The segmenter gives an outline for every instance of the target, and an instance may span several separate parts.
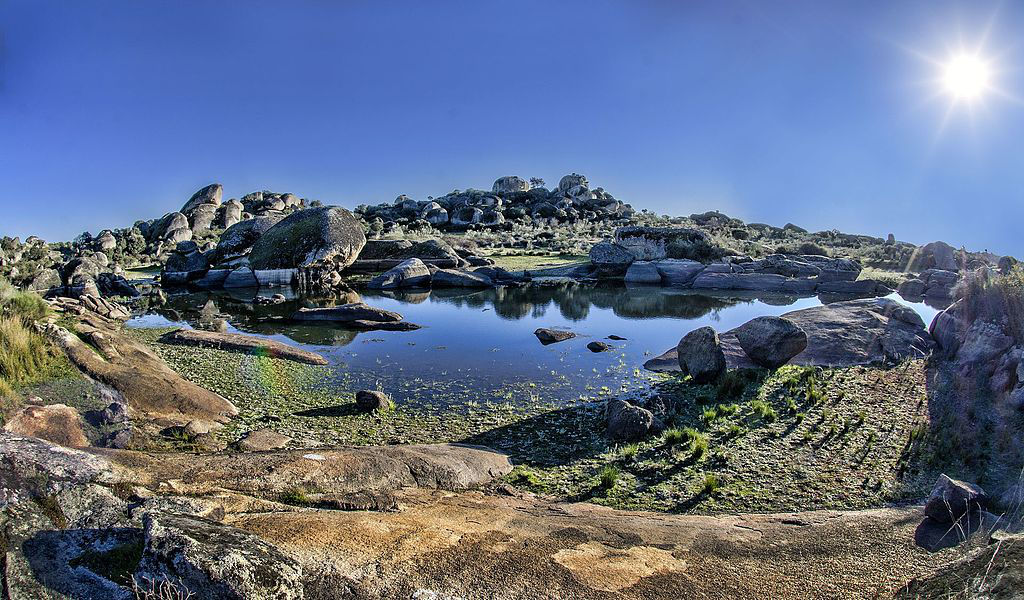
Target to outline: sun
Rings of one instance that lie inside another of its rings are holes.
[[[989,89],[991,78],[991,68],[987,61],[976,55],[961,54],[953,57],[943,65],[943,73],[942,80],[945,91],[958,100],[973,100],[978,98]]]

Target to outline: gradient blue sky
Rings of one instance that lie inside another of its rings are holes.
[[[1024,218],[1024,65],[1024,3],[674,1],[476,2],[99,2],[7,0],[0,4],[0,234],[69,239],[81,231],[123,226],[179,208],[194,190],[214,180],[225,184],[227,197],[268,188],[348,206],[393,200],[401,192],[420,199],[456,188],[487,187],[500,175],[540,176],[551,183],[567,172],[578,171],[632,205],[674,215],[716,209],[747,220],[884,235],[921,243],[937,239],[1002,253],[1024,254],[1020,231]],[[971,111],[961,106],[946,117],[949,99],[936,93],[938,68],[920,55],[945,58],[951,48],[980,41],[988,28],[986,54],[997,58],[997,83],[1006,95],[990,95]]]

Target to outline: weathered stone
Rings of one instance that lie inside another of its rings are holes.
[[[962,481],[953,479],[942,473],[936,482],[925,504],[925,513],[927,517],[942,523],[953,523],[969,513],[983,508],[987,501],[987,496],[982,488],[976,485]]]
[[[22,409],[9,418],[4,426],[4,430],[16,434],[35,437],[68,447],[84,447],[90,445],[83,431],[79,413],[73,408],[64,404],[53,404],[44,406],[28,406]]]
[[[592,341],[587,344],[587,348],[591,351],[596,353],[608,351],[614,349],[611,345],[601,341]]]
[[[253,288],[258,287],[258,282],[252,269],[248,267],[239,267],[228,274],[221,285],[225,288]]]
[[[237,351],[288,360],[315,365],[325,365],[329,362],[321,355],[294,347],[284,343],[269,339],[255,336],[237,333],[224,333],[198,330],[180,329],[164,335],[161,340],[166,343],[172,343]]]
[[[329,264],[340,270],[352,264],[358,256],[366,241],[361,224],[348,210],[335,206],[324,206],[297,211],[286,217],[268,230],[254,244],[249,256],[250,264],[254,269],[306,268]]]
[[[589,253],[590,260],[598,269],[602,274],[609,275],[620,275],[626,272],[629,266],[633,263],[636,258],[634,255],[620,245],[610,242],[605,241],[594,245],[591,249]]]
[[[373,278],[367,286],[371,289],[392,289],[416,287],[429,287],[431,278],[431,272],[419,258],[410,258],[385,272]]]
[[[193,210],[202,205],[208,204],[215,207],[220,205],[223,193],[223,186],[215,183],[207,186],[195,192],[182,208],[180,212],[185,215],[189,215]]]
[[[681,339],[677,347],[678,360],[681,371],[690,375],[695,383],[708,383],[714,381],[724,373],[726,368],[726,360],[717,334],[712,327],[701,327],[689,333]]]
[[[505,176],[496,180],[492,187],[493,194],[504,195],[528,191],[531,185],[525,180],[517,176]]]
[[[710,260],[720,255],[720,250],[712,242],[708,234],[698,229],[679,227],[663,227],[629,226],[615,229],[615,242],[628,251],[638,260],[656,260],[668,258],[688,259],[702,261]]]
[[[389,396],[383,392],[374,390],[361,390],[356,393],[355,398],[356,404],[359,409],[364,412],[377,412],[390,410],[392,403]]]
[[[606,434],[609,438],[626,441],[630,441],[642,439],[647,436],[655,423],[655,419],[652,412],[644,408],[638,407],[618,398],[614,398],[609,400],[606,406],[607,426]]]
[[[239,529],[198,517],[150,511],[144,516],[145,544],[142,561],[138,569],[139,578],[144,580],[176,582],[201,598],[222,598],[226,600],[299,600],[303,597],[300,564],[257,536]]]
[[[494,282],[484,274],[472,271],[457,270],[449,269],[439,269],[433,275],[431,281],[431,286],[438,288],[485,288],[494,286]]]
[[[771,369],[775,369],[783,365],[807,347],[807,334],[791,321],[782,317],[763,316],[751,320],[733,331],[742,349],[756,364]]]
[[[397,322],[402,320],[402,314],[370,306],[364,303],[351,303],[335,307],[301,309],[292,315],[292,320],[301,321],[323,321],[344,322],[361,321],[384,322]]]
[[[662,277],[655,263],[648,261],[637,261],[630,264],[626,271],[624,282],[628,284],[655,284],[660,285],[662,282]]]
[[[283,215],[267,215],[244,220],[227,228],[218,241],[216,252],[216,263],[222,263],[246,255],[258,239],[276,224],[283,219]]]
[[[697,276],[705,269],[705,265],[697,261],[685,259],[662,259],[652,263],[658,271],[664,285],[669,286],[684,287],[690,285]]]
[[[567,340],[576,337],[576,333],[569,331],[552,329],[548,328],[538,328],[534,333],[536,337],[540,340],[543,345],[547,345]]]
[[[286,436],[269,429],[258,429],[246,433],[232,445],[234,449],[242,451],[266,451],[284,448],[292,439]]]

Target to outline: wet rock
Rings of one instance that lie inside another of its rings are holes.
[[[422,287],[429,287],[431,279],[431,272],[419,258],[410,258],[385,272],[373,278],[367,286],[371,289],[392,289]]]
[[[356,404],[359,409],[364,412],[377,412],[391,410],[392,402],[389,396],[383,392],[372,390],[361,390],[356,393],[355,398]]]
[[[662,282],[662,277],[655,263],[648,261],[637,261],[630,264],[626,272],[624,281],[628,284],[649,284],[660,285]]]
[[[5,423],[4,430],[11,433],[39,438],[67,447],[83,447],[88,446],[89,442],[83,431],[80,415],[75,409],[64,404],[52,404],[45,406],[28,406],[17,412]]]
[[[785,364],[792,358],[802,352],[807,346],[807,334],[790,320],[779,317],[765,316],[756,318],[735,329],[734,333],[742,349],[758,365],[771,369],[775,369]]]
[[[447,269],[439,269],[433,275],[431,281],[431,286],[441,288],[456,288],[460,287],[469,288],[486,288],[494,286],[494,282],[488,277],[482,273],[470,271]]]
[[[608,351],[614,349],[611,345],[601,341],[593,341],[587,344],[587,348],[591,351],[596,353]]]
[[[927,517],[942,523],[950,523],[955,522],[969,513],[983,508],[987,502],[987,496],[982,488],[970,483],[953,479],[944,474],[940,475],[925,504],[925,513]]]
[[[253,288],[258,287],[258,281],[252,269],[248,267],[239,267],[229,273],[223,281],[222,286],[227,289],[230,288]]]
[[[677,347],[678,362],[682,372],[690,375],[696,383],[708,383],[714,381],[723,374],[726,368],[726,361],[718,335],[712,327],[701,327],[689,333],[681,339]]]
[[[151,511],[144,516],[145,545],[138,573],[143,580],[180,582],[182,586],[202,598],[222,598],[226,600],[299,600],[303,597],[300,564],[257,536],[229,526],[195,516],[168,514]]]
[[[370,306],[364,303],[351,303],[335,307],[301,309],[291,316],[292,320],[301,321],[322,321],[345,322],[359,321],[382,322],[397,322],[402,320],[402,314]]]
[[[667,286],[684,287],[691,284],[696,277],[705,269],[705,265],[697,261],[685,259],[665,259],[651,262],[655,266],[661,278],[663,284]]]
[[[567,340],[576,337],[576,333],[569,331],[546,328],[539,328],[533,333],[543,345],[547,345]]]
[[[350,265],[356,260],[366,241],[362,226],[357,218],[344,208],[333,206],[324,206],[296,211],[273,226],[256,241],[249,255],[250,265],[255,269],[274,269],[303,268],[328,265],[340,270]]]
[[[314,365],[327,365],[328,361],[321,355],[270,339],[238,333],[225,333],[210,331],[181,329],[162,335],[161,342],[172,343],[237,351],[299,362]]]
[[[292,439],[286,436],[269,429],[258,429],[246,433],[231,446],[238,451],[266,451],[284,448]]]

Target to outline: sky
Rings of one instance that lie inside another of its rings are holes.
[[[937,240],[1002,254],[1024,255],[1024,39],[1024,2],[718,1],[362,1],[276,2],[3,0],[0,12],[0,235],[37,235],[60,241],[177,210],[195,190],[213,181],[225,185],[225,199],[265,188],[344,206],[391,201],[401,193],[420,199],[470,187],[487,188],[500,176],[542,177],[550,184],[573,171],[636,207],[676,216],[716,209],[747,221],[886,236],[917,243]],[[970,102],[949,93],[942,80],[952,56],[976,54],[989,68],[989,86]]]

